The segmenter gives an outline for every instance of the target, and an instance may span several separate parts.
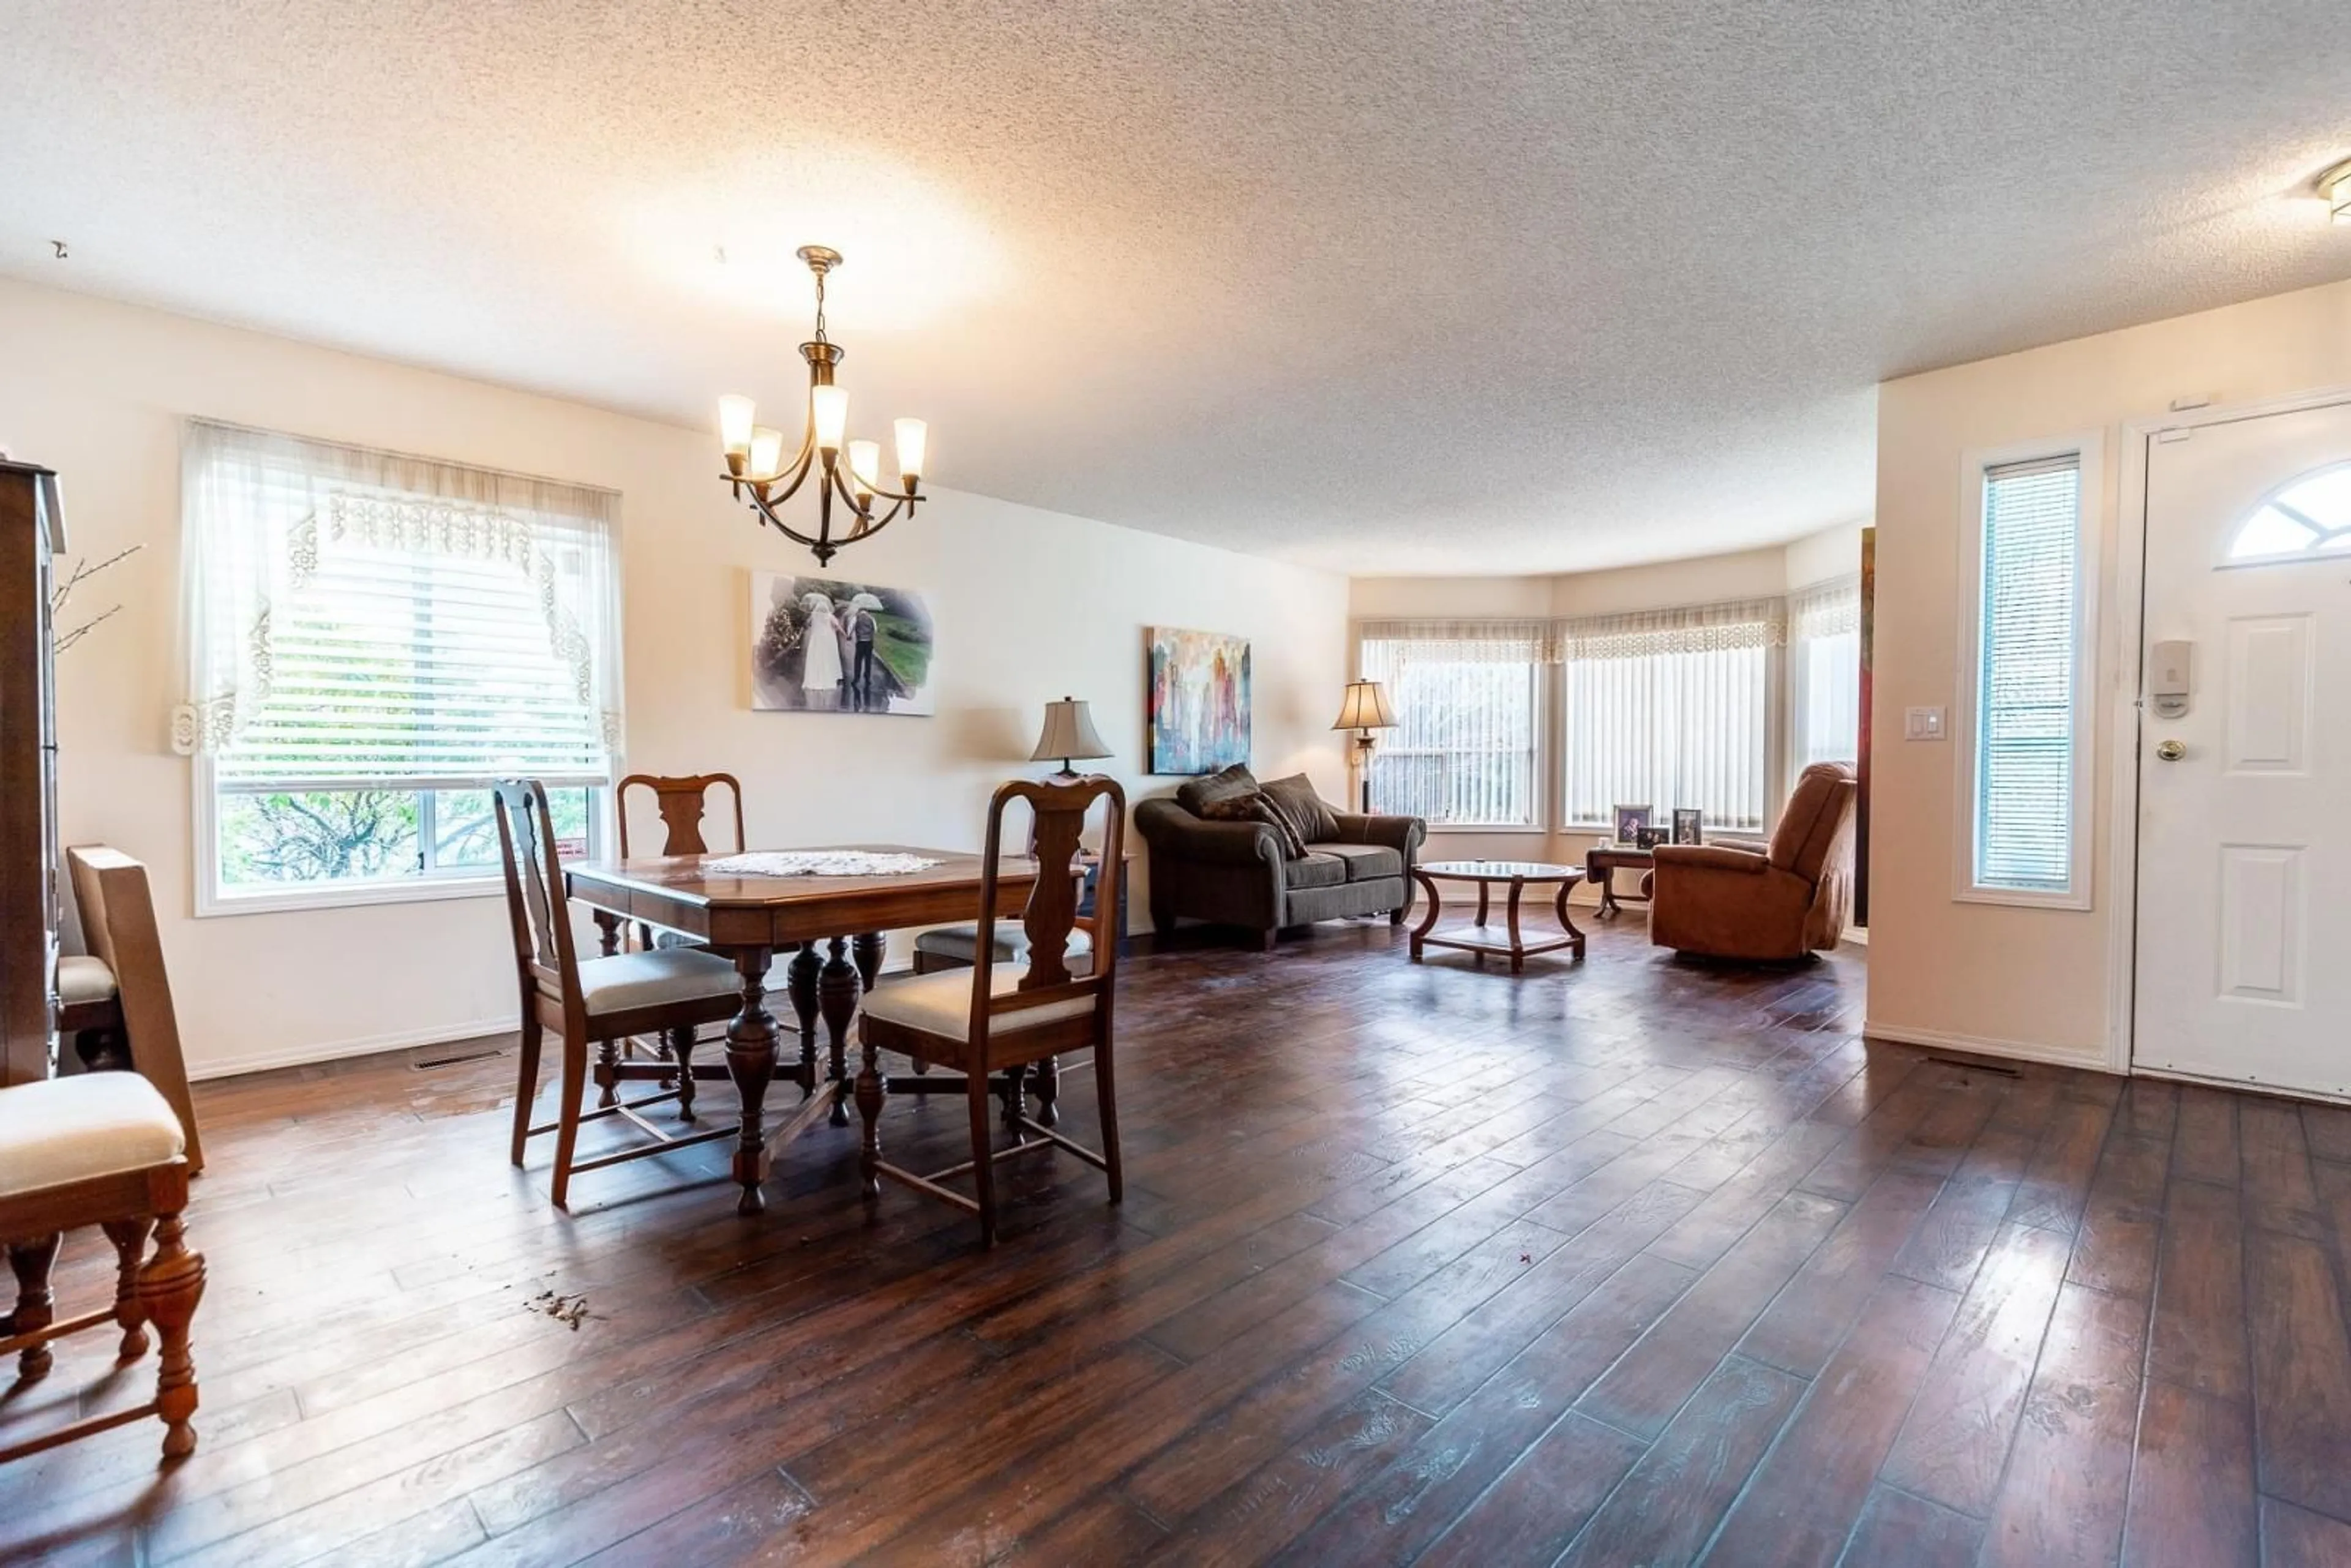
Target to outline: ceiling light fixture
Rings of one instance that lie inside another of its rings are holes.
[[[796,252],[815,277],[816,311],[814,339],[799,346],[810,372],[810,392],[803,440],[795,457],[785,462],[781,430],[756,424],[756,403],[747,396],[729,393],[719,400],[720,433],[726,467],[725,477],[737,499],[746,501],[764,522],[812,550],[820,565],[828,562],[842,546],[872,536],[903,513],[911,516],[919,502],[927,434],[925,421],[908,418],[895,420],[896,455],[903,491],[890,491],[881,482],[879,443],[847,439],[848,394],[833,379],[845,350],[827,339],[824,310],[825,276],[843,264],[840,252],[809,245]],[[794,528],[778,513],[813,474],[817,480],[817,531],[811,536]],[[835,535],[833,512],[836,497],[846,509],[841,534]],[[877,517],[876,503],[891,503]]]
[[[2334,223],[2351,225],[2351,161],[2346,161],[2331,168],[2318,177],[2317,187],[2321,195],[2328,204]]]

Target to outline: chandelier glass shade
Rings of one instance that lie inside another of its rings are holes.
[[[845,545],[871,536],[918,506],[927,434],[925,421],[904,417],[895,420],[896,489],[883,483],[878,442],[848,439],[848,392],[834,382],[844,350],[827,337],[824,309],[825,277],[843,264],[840,252],[810,245],[796,253],[814,275],[817,308],[813,340],[799,345],[810,376],[803,436],[795,455],[786,459],[782,430],[757,423],[757,408],[751,398],[733,393],[719,398],[720,434],[727,482],[736,497],[752,507],[761,521],[811,549],[821,565]],[[813,479],[815,486],[815,532],[803,531],[787,520],[781,509]]]

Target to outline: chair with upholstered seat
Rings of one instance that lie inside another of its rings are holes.
[[[700,948],[664,947],[580,960],[545,790],[536,780],[508,780],[494,789],[520,992],[520,1061],[511,1148],[512,1163],[522,1165],[528,1138],[550,1131],[557,1134],[551,1184],[553,1202],[565,1207],[572,1175],[737,1134],[732,1126],[680,1136],[666,1134],[638,1113],[642,1107],[676,1098],[689,1122],[697,1071],[690,1059],[695,1029],[732,1018],[740,1007],[739,977],[733,963]],[[600,1063],[599,1075],[611,1073],[608,1085],[674,1074],[676,1088],[630,1102],[618,1100],[585,1112],[589,1047],[644,1034],[664,1034],[684,1059],[664,1063]],[[587,1160],[574,1159],[580,1124],[614,1115],[627,1120],[653,1141]],[[531,1125],[544,1034],[551,1029],[561,1044],[559,1096],[555,1122]],[[715,1079],[722,1070],[713,1067],[698,1075]]]
[[[186,1142],[185,1154],[191,1176],[203,1173],[204,1156],[145,864],[107,845],[68,846],[66,856],[88,954],[61,956],[57,967],[58,1032],[71,1038],[86,1068],[136,1071],[154,1084],[179,1115]]]
[[[861,1029],[865,1058],[854,1092],[866,1127],[862,1167],[867,1196],[878,1195],[880,1176],[890,1177],[978,1216],[984,1245],[994,1245],[997,1225],[993,1169],[996,1161],[1049,1145],[1067,1150],[1106,1172],[1113,1204],[1123,1197],[1113,1062],[1113,1009],[1116,943],[1090,941],[1086,960],[1072,966],[1072,936],[1081,931],[1076,865],[1081,832],[1096,801],[1105,805],[1097,910],[1116,908],[1125,811],[1124,792],[1113,779],[1096,775],[1008,782],[994,794],[986,835],[980,915],[970,968],[924,975],[883,987],[866,998]],[[962,1074],[969,1117],[972,1158],[962,1164],[923,1176],[883,1162],[879,1155],[878,1118],[883,1099],[877,1054],[886,1049]],[[1018,1107],[1017,1084],[1033,1065],[1050,1073],[1056,1056],[1091,1051],[1100,1120],[1101,1152],[1086,1148],[1016,1109],[1010,1118],[1021,1138],[1008,1147],[994,1150],[987,1099],[991,1087],[1007,1084],[1008,1105]],[[1071,875],[1040,875],[1016,920],[1025,941],[1025,962],[998,960],[998,873],[1006,808],[1019,800],[1034,811],[1033,852],[1041,865],[1073,868]],[[976,1189],[969,1198],[942,1184],[968,1171]]]
[[[1656,847],[1648,892],[1652,899],[1649,931],[1651,943],[1704,956],[1754,961],[1793,961],[1837,946],[1850,907],[1856,784],[1853,770],[1838,762],[1811,764],[1801,776],[1765,851],[1719,844]]]
[[[192,1424],[198,1396],[190,1347],[190,1327],[205,1282],[203,1259],[185,1248],[181,1215],[187,1202],[190,1173],[180,1114],[144,1077],[130,1072],[98,1072],[0,1087],[0,1236],[18,1287],[15,1308],[0,1321],[0,1356],[18,1353],[20,1382],[45,1376],[54,1364],[49,1343],[63,1335],[111,1323],[121,1331],[118,1359],[125,1365],[146,1353],[151,1322],[161,1338],[160,1375],[154,1401],[89,1418],[0,1448],[0,1463],[153,1415],[165,1422],[162,1452],[168,1460],[192,1453],[197,1438]],[[118,1253],[117,1289],[111,1307],[57,1322],[50,1289],[50,1272],[65,1232],[87,1226],[101,1227]]]
[[[918,976],[947,968],[971,967],[978,941],[977,922],[924,930],[914,941],[912,969]],[[991,937],[992,961],[1000,964],[1017,964],[1026,959],[1027,938],[1018,926],[999,925]],[[1071,932],[1068,952],[1071,957],[1090,956],[1092,946],[1091,932],[1081,925]]]

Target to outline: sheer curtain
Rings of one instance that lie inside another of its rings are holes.
[[[1366,622],[1359,631],[1359,661],[1362,676],[1385,685],[1399,725],[1383,735],[1370,769],[1371,796],[1374,810],[1421,816],[1432,823],[1462,826],[1535,826],[1541,818],[1538,759],[1541,666],[1555,658],[1556,639],[1548,622]]]
[[[323,616],[314,589],[394,575],[385,562],[439,571],[453,585],[444,598],[463,599],[467,576],[494,586],[509,605],[530,605],[569,698],[589,716],[607,762],[622,751],[623,695],[615,492],[193,420],[186,426],[183,456],[183,699],[173,717],[174,746],[182,751],[226,752],[251,737],[298,635],[310,647],[321,624],[345,625],[359,616]],[[486,624],[493,611],[485,601],[475,622]]]
[[[1698,808],[1709,827],[1751,831],[1762,828],[1773,800],[1770,785],[1774,683],[1786,634],[1785,601],[1776,598],[1574,620],[1561,624],[1560,640],[1564,675],[1563,798],[1569,825],[1609,824],[1616,805],[1648,805],[1660,826],[1676,808]]]
[[[1802,590],[1791,596],[1789,607],[1790,680],[1792,724],[1791,773],[1817,761],[1854,762],[1857,755],[1859,721],[1859,579],[1857,573]]]

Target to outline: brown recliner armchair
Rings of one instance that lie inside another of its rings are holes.
[[[1803,770],[1765,852],[1720,845],[1656,847],[1649,930],[1652,943],[1687,952],[1744,960],[1794,960],[1835,946],[1843,933],[1850,904],[1856,786],[1853,769],[1839,763],[1815,763]]]

